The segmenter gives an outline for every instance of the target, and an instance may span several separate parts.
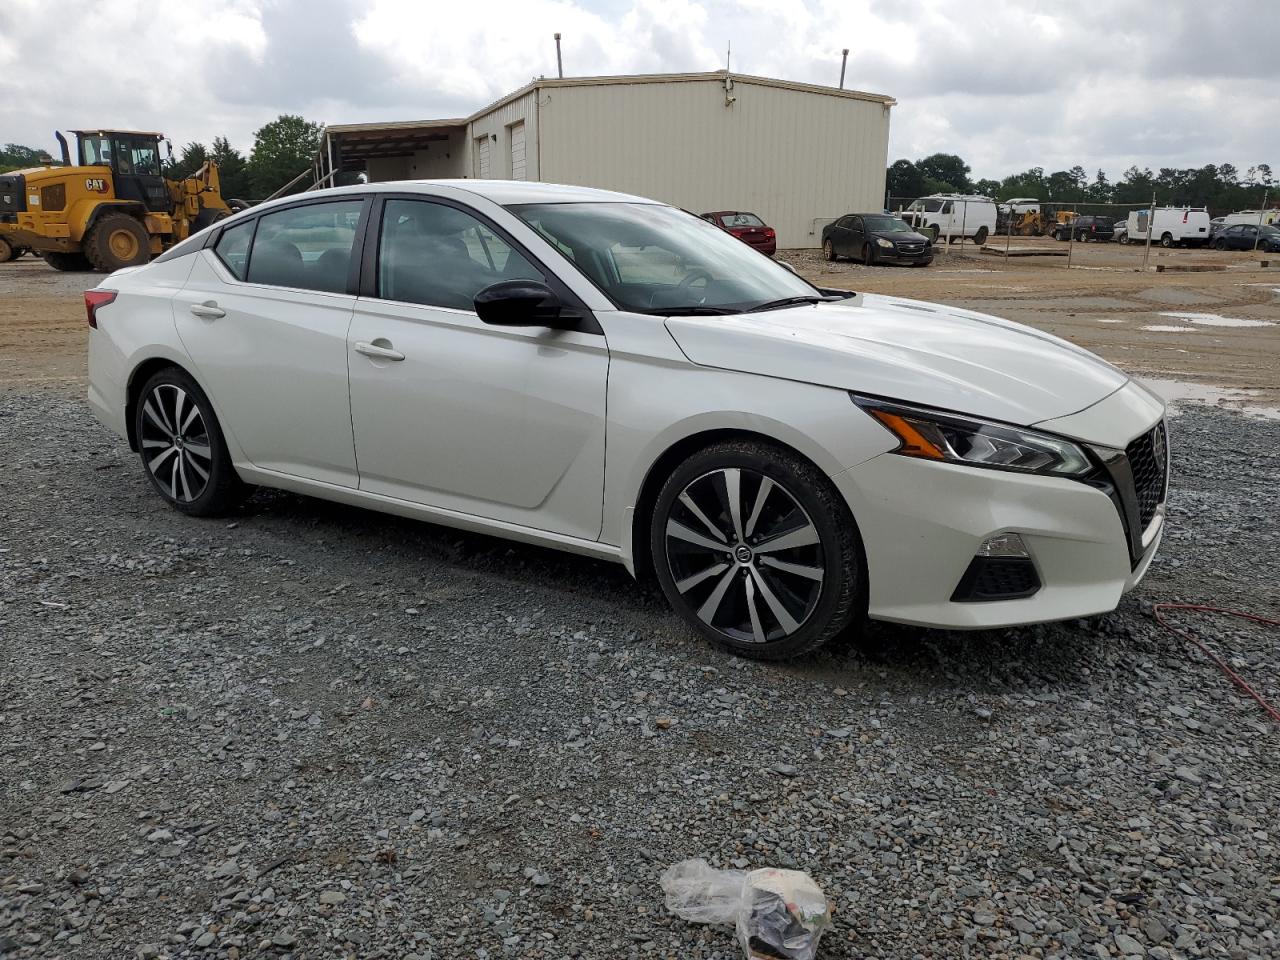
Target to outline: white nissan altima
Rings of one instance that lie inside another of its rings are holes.
[[[90,402],[103,423],[129,441],[157,493],[178,511],[203,517],[231,510],[250,485],[263,485],[622,562],[635,575],[654,575],[677,613],[707,638],[747,657],[782,658],[812,650],[865,617],[947,628],[994,627],[1109,612],[1146,572],[1162,534],[1169,462],[1162,402],[1115,367],[1054,336],[990,316],[906,299],[820,289],[698,217],[655,201],[603,191],[546,184],[465,180],[374,184],[310,193],[248,209],[179,244],[147,266],[118,271],[88,293]]]

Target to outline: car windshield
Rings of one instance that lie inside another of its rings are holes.
[[[734,313],[792,298],[821,299],[823,295],[813,286],[743,242],[694,215],[664,205],[620,202],[588,202],[512,205],[510,210],[554,245],[621,309],[646,313]]]
[[[887,216],[872,216],[864,218],[868,230],[883,233],[914,232],[911,227],[899,218]]]
[[[908,208],[909,210],[927,212],[939,212],[942,208],[944,201],[936,198],[927,198],[914,201]]]
[[[1276,236],[1280,236],[1280,230],[1274,226],[1267,225],[1262,227],[1261,230],[1264,235],[1275,237]]]

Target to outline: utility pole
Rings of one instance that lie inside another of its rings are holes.
[[[1255,235],[1254,251],[1256,252],[1261,236],[1261,231],[1266,210],[1266,206],[1269,194],[1269,189],[1264,189],[1262,204],[1259,213],[1257,229]]]

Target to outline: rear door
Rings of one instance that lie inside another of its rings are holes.
[[[186,284],[173,300],[177,330],[225,428],[255,467],[354,488],[357,482],[347,379],[346,337],[355,305],[352,252],[369,201],[358,198],[301,203],[239,222],[223,230],[215,245],[200,251]]]
[[[863,247],[867,241],[865,224],[863,218],[858,216],[848,217],[849,223],[846,233],[846,247],[847,255],[854,256],[860,255]]]
[[[602,515],[606,391],[609,357],[602,333],[486,325],[474,313],[473,296],[491,283],[523,277],[559,282],[495,225],[463,205],[432,198],[386,197],[379,224],[369,234],[360,298],[348,338],[352,420],[362,490],[443,509],[584,539],[599,538]]]

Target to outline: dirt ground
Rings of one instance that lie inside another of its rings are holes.
[[[1027,323],[1089,348],[1135,375],[1169,383],[1163,388],[1170,397],[1190,396],[1233,407],[1280,408],[1280,256],[1263,268],[1263,255],[1190,250],[1151,250],[1146,271],[1142,247],[1113,244],[1069,244],[1017,238],[1010,246],[1059,254],[1071,247],[1071,269],[1065,256],[1003,257],[980,253],[971,244],[943,251],[929,269],[824,262],[816,251],[787,251],[780,255],[803,275],[822,285],[942,302]],[[99,282],[97,274],[57,273],[35,258],[0,265],[0,389],[21,390],[44,384],[80,388],[85,378],[85,323],[80,291]],[[1211,272],[1179,272],[1194,267],[1219,268]],[[1004,249],[1003,238],[994,238],[989,246]]]

